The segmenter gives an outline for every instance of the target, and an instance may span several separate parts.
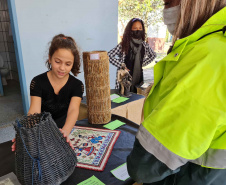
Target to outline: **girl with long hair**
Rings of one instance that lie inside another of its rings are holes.
[[[78,49],[76,43],[72,37],[66,36],[61,34],[54,36],[50,44],[48,55],[49,57],[46,62],[46,64],[48,71],[38,75],[32,79],[30,86],[30,93],[31,99],[30,108],[27,115],[36,113],[47,112],[51,113],[53,119],[56,123],[63,135],[67,138],[67,142],[71,143],[70,142],[68,137],[71,131],[77,120],[79,113],[79,108],[84,90],[83,83],[75,77],[79,73],[80,67],[80,58]],[[12,151],[15,151],[15,142],[12,147]],[[73,74],[71,76],[70,72]],[[13,143],[15,140],[13,138]]]

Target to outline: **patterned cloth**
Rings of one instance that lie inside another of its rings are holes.
[[[75,126],[72,131],[69,137],[72,144],[78,160],[77,167],[93,170],[98,171],[103,171],[114,146],[114,145],[118,138],[120,134],[120,131],[114,130],[102,129],[89,127],[85,127]]]
[[[121,43],[114,48],[108,52],[109,60],[109,62],[113,65],[117,67],[116,80],[115,88],[118,89],[119,89],[119,83],[117,79],[118,70],[121,68],[121,64],[124,63],[125,63],[125,59],[126,55],[125,53],[122,53],[122,48]],[[143,67],[149,64],[153,61],[156,56],[156,53],[150,48],[149,44],[144,41],[142,43],[144,47],[145,51],[145,53],[143,59],[142,65]]]

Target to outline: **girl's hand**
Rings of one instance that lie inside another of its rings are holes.
[[[15,138],[12,140],[13,144],[11,147],[12,151],[14,152],[16,149],[16,139]]]
[[[72,149],[74,150],[74,148],[71,142],[70,143],[69,134],[67,132],[61,129],[59,129],[60,131],[66,139],[66,140],[69,144]]]

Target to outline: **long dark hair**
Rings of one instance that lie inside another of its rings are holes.
[[[142,24],[143,30],[142,40],[145,41],[145,30],[144,23],[141,19],[137,18],[134,18],[130,20],[127,25],[124,32],[121,44],[122,48],[122,52],[125,52],[123,53],[128,54],[129,49],[130,45],[130,41],[132,37],[132,29],[131,31],[133,23],[137,22],[138,21]]]
[[[217,12],[223,8],[226,7],[226,0],[181,0],[180,5],[180,15],[174,35],[173,41],[173,45],[178,38],[180,39],[188,36],[192,34],[196,31],[212,16]]]
[[[51,58],[55,52],[56,51],[59,49],[70,49],[74,57],[74,62],[71,71],[76,77],[79,72],[80,74],[80,57],[76,42],[74,40],[72,37],[66,36],[64,34],[60,34],[55,36],[54,36],[50,44],[48,56]],[[46,62],[46,65],[49,70],[51,69],[51,66],[48,59]]]

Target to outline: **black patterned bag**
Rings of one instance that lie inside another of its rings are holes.
[[[77,162],[76,154],[70,146],[66,141],[62,134],[49,113],[44,113],[25,116],[21,119],[14,122],[14,127],[16,131],[16,146],[15,163],[16,173],[17,177],[21,184],[26,185],[36,184],[39,185],[56,185],[60,184],[68,178],[73,172]]]

